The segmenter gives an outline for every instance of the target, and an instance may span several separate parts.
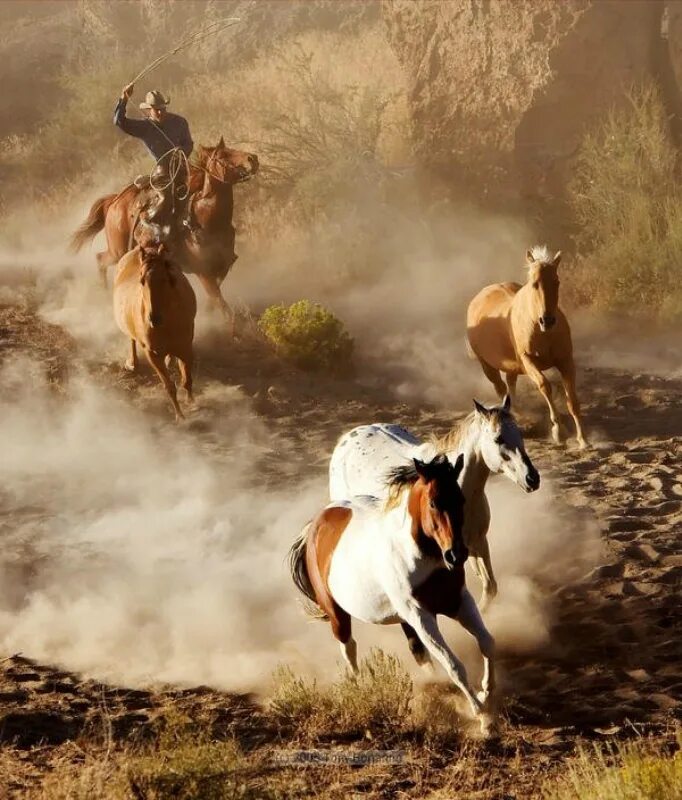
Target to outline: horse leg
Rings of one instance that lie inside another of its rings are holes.
[[[578,445],[582,449],[586,448],[587,444],[583,434],[580,416],[580,404],[576,394],[575,383],[576,376],[574,363],[571,359],[557,366],[560,373],[566,397],[567,406],[569,413],[574,420]]]
[[[357,644],[352,636],[350,615],[338,606],[339,605],[331,598],[331,604],[325,609],[329,617],[332,629],[332,633],[339,643],[342,655],[345,661],[353,673],[358,673],[357,656]]]
[[[468,701],[473,714],[479,721],[483,733],[487,733],[491,722],[488,716],[484,713],[481,702],[474,694],[469,684],[465,668],[449,647],[438,627],[436,616],[420,606],[415,606],[408,612],[407,617],[408,624],[413,628],[429,652],[442,666],[452,681],[460,690]]]
[[[108,267],[116,263],[110,252],[108,250],[96,254],[96,258],[101,281],[105,290],[108,288],[107,281],[107,271]]]
[[[405,622],[401,622],[401,627],[407,639],[410,650],[416,661],[419,666],[427,669],[433,672],[433,664],[430,655],[414,629],[410,625]]]
[[[491,366],[480,357],[476,356],[486,377],[491,381],[500,399],[504,398],[507,390],[505,385],[501,378],[499,370],[497,370]]]
[[[478,544],[478,554],[472,558],[474,568],[482,583],[482,595],[480,603],[480,607],[482,611],[486,610],[489,605],[490,601],[496,597],[498,591],[497,584],[493,571],[487,538],[484,534]]]
[[[204,274],[198,274],[199,280],[207,294],[214,304],[221,312],[225,318],[230,318],[231,322],[231,336],[234,337],[236,326],[236,316],[223,296],[219,286],[215,278]]]
[[[522,354],[521,359],[524,370],[543,396],[548,406],[550,415],[552,437],[555,443],[561,444],[561,435],[559,422],[554,404],[552,398],[552,388],[550,383],[541,371],[527,354]]]
[[[157,354],[152,352],[149,348],[145,348],[145,353],[150,364],[156,372],[163,384],[166,391],[170,398],[176,417],[176,421],[180,421],[184,416],[177,400],[176,386],[170,376],[164,361],[164,358]]]
[[[459,622],[477,641],[484,663],[484,671],[482,681],[482,689],[477,695],[477,699],[485,706],[495,687],[495,674],[494,669],[495,643],[493,638],[486,628],[473,598],[466,588],[462,588],[459,607],[456,618]]]
[[[518,377],[518,373],[506,373],[505,376],[509,395],[511,399],[513,407],[516,405],[516,386]]]
[[[125,362],[124,367],[127,371],[133,372],[137,372],[138,366],[138,360],[136,346],[136,342],[133,338],[130,341],[130,358]]]
[[[181,378],[181,383],[186,393],[187,399],[189,403],[194,404],[193,387],[192,372],[193,360],[191,355],[182,358],[178,357],[177,360]]]

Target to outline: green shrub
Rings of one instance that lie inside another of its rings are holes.
[[[609,765],[603,753],[596,749],[591,753],[582,750],[576,759],[570,763],[566,772],[558,781],[547,785],[543,794],[546,800],[680,800],[682,796],[682,756],[679,751],[672,756],[662,755],[645,746],[621,745],[611,750],[615,763]]]
[[[310,370],[323,370],[338,374],[347,373],[350,369],[353,350],[353,341],[345,329],[343,323],[324,307],[306,300],[300,300],[287,307],[280,305],[269,306],[262,315],[259,322],[260,330],[282,356],[303,369]]]
[[[658,91],[653,85],[643,85],[629,92],[626,107],[611,110],[598,128],[585,137],[576,165],[574,178],[569,188],[569,198],[578,228],[577,243],[582,256],[575,269],[567,273],[569,290],[577,299],[606,309],[623,310],[631,314],[655,314],[664,318],[679,316],[682,310],[682,195],[676,178],[677,152],[671,139],[665,107]]]

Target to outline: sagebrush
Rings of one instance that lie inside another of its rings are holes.
[[[643,84],[630,90],[623,106],[609,111],[604,121],[585,137],[576,164],[569,197],[577,228],[578,263],[567,275],[570,291],[578,301],[608,310],[621,311],[631,315],[656,315],[664,319],[682,318],[682,196],[677,175],[679,167],[677,151],[671,137],[667,113],[659,91],[653,84]]]
[[[330,311],[318,304],[305,300],[300,300],[287,307],[283,305],[272,305],[264,311],[259,322],[260,330],[280,355],[302,369],[309,370],[325,371],[335,374],[347,374],[352,367],[353,340],[346,330],[342,322]]]
[[[680,800],[682,796],[682,755],[679,750],[672,755],[660,752],[643,742],[638,744],[619,744],[608,749],[606,754],[596,747],[591,751],[582,748],[576,759],[568,763],[563,775],[556,781],[548,784],[544,793],[545,800]]]

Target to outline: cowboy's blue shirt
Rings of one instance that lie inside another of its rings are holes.
[[[158,160],[172,148],[177,147],[181,148],[187,157],[192,153],[193,143],[187,120],[182,116],[167,112],[162,123],[155,123],[148,119],[134,119],[126,116],[127,100],[119,99],[114,112],[113,121],[116,126],[129,135],[141,139],[154,158]]]

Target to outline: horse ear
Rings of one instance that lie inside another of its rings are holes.
[[[222,134],[219,142],[218,145],[219,148],[225,148],[224,136]]]
[[[532,265],[535,261],[532,250],[528,249],[526,252],[526,260],[528,265]]]
[[[560,263],[562,255],[561,251],[557,251],[552,261],[552,265],[555,267],[558,267]]]
[[[456,460],[453,468],[454,472],[454,477],[457,481],[463,469],[464,463],[464,455],[460,453]]]
[[[502,407],[505,412],[510,412],[511,408],[511,397],[509,393],[506,393],[503,402]]]
[[[474,401],[474,407],[476,412],[485,417],[488,417],[490,414],[490,410],[483,404],[474,398],[473,403]]]
[[[424,462],[414,457],[413,461],[415,469],[418,475],[423,479],[427,480],[427,464]]]

